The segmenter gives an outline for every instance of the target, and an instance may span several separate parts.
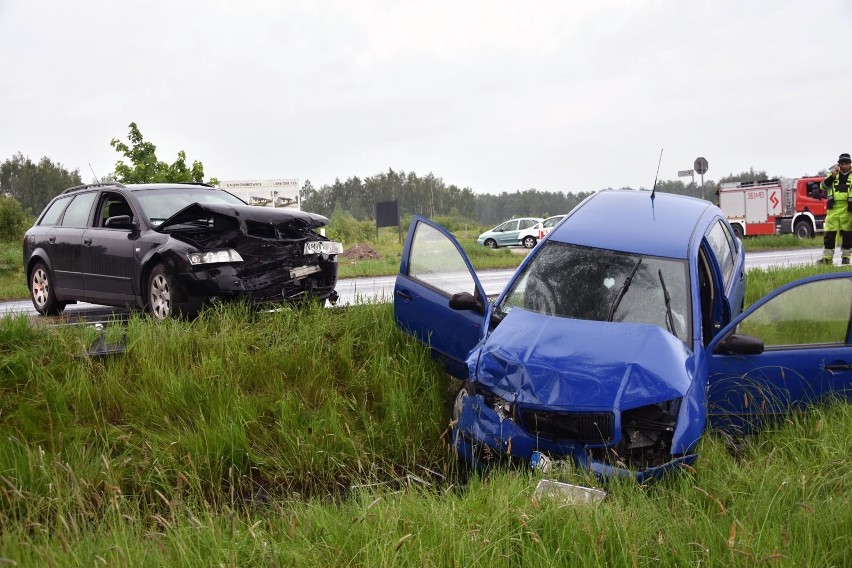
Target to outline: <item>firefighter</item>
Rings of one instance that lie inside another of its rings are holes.
[[[852,180],[849,175],[852,170],[852,160],[849,153],[842,153],[839,157],[837,164],[833,166],[830,173],[821,183],[821,187],[827,198],[826,208],[827,212],[824,227],[824,246],[823,257],[817,263],[832,265],[838,230],[841,236],[841,264],[849,265],[852,258]]]

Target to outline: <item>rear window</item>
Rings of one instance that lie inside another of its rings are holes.
[[[43,214],[38,224],[44,226],[54,226],[57,224],[62,213],[72,198],[70,196],[58,199],[53,202]]]
[[[64,227],[85,227],[87,226],[91,210],[96,196],[96,192],[89,192],[75,196],[63,215],[61,225]]]

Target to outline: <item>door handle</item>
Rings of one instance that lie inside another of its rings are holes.
[[[852,364],[847,363],[843,362],[834,362],[836,363],[829,364],[824,366],[824,369],[830,372],[842,372],[852,370]]]
[[[396,294],[405,300],[409,301],[413,301],[413,297],[408,291],[402,290],[398,290],[397,289]]]
[[[49,240],[49,243],[54,244],[56,241],[56,236],[50,236],[48,240]]]
[[[90,246],[92,242],[92,238],[84,238],[83,240],[83,244],[86,246]]]

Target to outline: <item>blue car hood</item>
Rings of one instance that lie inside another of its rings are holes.
[[[579,320],[543,315],[514,307],[490,334],[471,351],[467,361],[472,377],[497,395],[516,404],[563,410],[624,410],[684,396],[692,381],[689,360],[692,354],[681,341],[657,325]]]

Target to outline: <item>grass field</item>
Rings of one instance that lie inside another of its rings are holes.
[[[31,326],[25,318],[0,320],[0,563],[21,566],[580,566],[846,566],[852,540],[852,404],[839,402],[801,414],[734,447],[713,433],[701,440],[696,468],[649,486],[613,481],[602,504],[568,507],[531,497],[539,476],[527,470],[496,470],[486,479],[458,472],[446,439],[452,388],[422,347],[396,330],[389,304],[342,309],[286,309],[270,314],[232,305],[209,308],[196,321],[171,321],[158,325],[142,317],[106,329],[106,343],[126,343],[127,353],[94,359],[83,355],[99,333],[91,328]],[[817,269],[749,271],[749,302],[781,283]],[[595,484],[579,471],[559,472],[562,481]]]

